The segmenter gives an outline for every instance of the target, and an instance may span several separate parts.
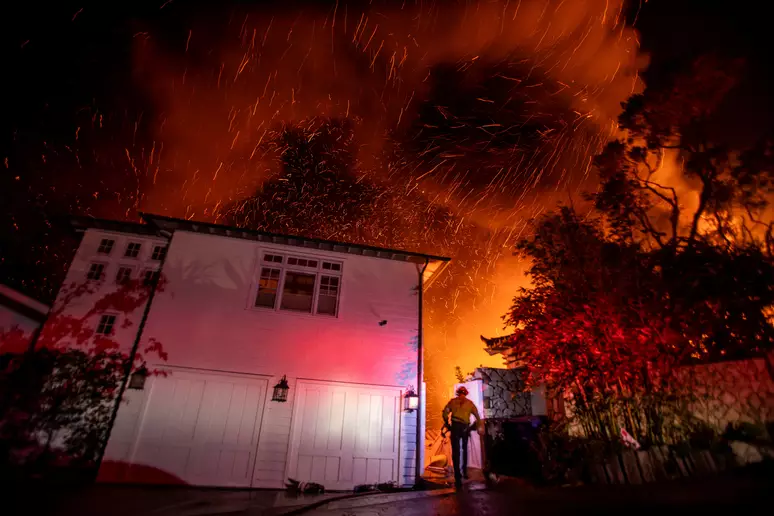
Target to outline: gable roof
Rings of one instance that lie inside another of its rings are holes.
[[[0,305],[5,307],[30,319],[41,322],[45,319],[49,310],[49,306],[34,299],[4,284],[0,284]]]
[[[70,218],[70,225],[78,230],[93,228],[123,232],[162,236],[166,232],[178,230],[237,238],[248,239],[277,244],[294,246],[310,249],[315,249],[417,263],[436,262],[436,270],[442,267],[451,258],[409,251],[305,237],[273,233],[212,223],[194,221],[140,212],[141,217],[145,224],[75,216]]]

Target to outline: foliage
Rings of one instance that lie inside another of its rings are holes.
[[[472,371],[466,374],[462,372],[461,366],[455,366],[455,377],[458,383],[465,383],[473,380],[474,376]]]
[[[16,467],[28,473],[40,474],[55,466],[72,465],[87,467],[95,464],[106,442],[113,411],[122,383],[132,369],[144,366],[146,358],[151,353],[163,361],[167,358],[161,343],[152,339],[137,353],[131,356],[131,342],[119,343],[113,335],[95,335],[96,318],[104,312],[123,314],[120,332],[132,328],[137,311],[149,301],[150,288],[138,280],[132,280],[105,294],[100,283],[90,282],[64,286],[33,349],[23,353],[9,353],[0,356],[0,461],[8,467]],[[159,280],[157,290],[164,287],[164,280]]]
[[[588,435],[608,440],[615,440],[624,426],[638,438],[661,443],[695,432],[685,407],[691,400],[690,385],[680,384],[674,373],[681,365],[757,355],[774,345],[774,329],[769,319],[774,300],[774,261],[772,257],[772,224],[761,221],[773,185],[772,147],[766,141],[746,149],[729,149],[709,139],[711,114],[735,81],[725,70],[735,70],[737,62],[725,67],[703,58],[688,76],[676,78],[671,87],[631,97],[618,122],[627,139],[612,142],[595,161],[602,182],[599,191],[588,196],[593,211],[582,215],[573,207],[563,207],[534,221],[534,233],[518,242],[517,253],[530,259],[532,288],[520,288],[504,320],[517,328],[516,350],[527,368],[529,386],[544,383],[572,397],[575,421]],[[663,164],[667,153],[676,153],[683,166],[670,177],[664,177]],[[668,181],[696,184],[695,199],[689,194],[682,199]]]

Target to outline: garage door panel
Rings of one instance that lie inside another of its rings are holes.
[[[327,444],[327,450],[341,450],[342,448],[346,402],[346,392],[334,392],[332,396],[330,416],[330,421]]]
[[[266,380],[235,376],[172,371],[168,377],[159,376],[153,379],[131,461],[136,467],[130,469],[130,481],[165,481],[147,478],[151,471],[174,477],[177,481],[197,485],[250,487],[251,478],[266,391]]]
[[[306,389],[303,393],[304,397],[303,402],[303,409],[301,423],[300,447],[304,449],[313,448],[315,439],[317,422],[317,411],[320,394],[318,390],[314,389]]]
[[[331,432],[331,420],[332,398],[331,396],[319,396],[316,417],[316,421],[315,428],[320,429],[325,429],[325,431],[315,431],[313,449],[327,449]]]
[[[398,412],[400,391],[359,385],[329,384],[314,382],[299,382],[293,441],[290,460],[290,475],[299,480],[320,482],[330,489],[348,489],[359,483],[397,480],[398,438]]]

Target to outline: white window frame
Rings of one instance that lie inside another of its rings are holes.
[[[129,282],[133,279],[136,273],[136,266],[118,263],[116,273],[113,280],[116,285],[122,285],[125,283],[118,283],[118,273],[123,269],[129,269],[130,273]]]
[[[152,272],[157,275],[156,280],[157,282],[160,277],[160,269],[152,267],[146,267],[142,269],[141,277],[137,278],[141,281],[142,286],[150,287],[153,283],[146,283],[146,277],[148,272]]]
[[[90,261],[88,267],[86,271],[86,281],[91,282],[103,282],[107,277],[107,272],[109,265],[109,263],[102,261],[97,260],[95,261]],[[91,270],[94,265],[102,265],[101,277],[97,279],[90,278]]]
[[[119,314],[112,312],[105,312],[100,314],[100,315],[94,330],[94,334],[99,336],[106,337],[115,336],[119,321]],[[107,316],[111,316],[114,318],[111,327],[111,333],[102,333],[98,331],[99,328],[102,323],[102,319]]]
[[[261,261],[258,266],[255,277],[253,292],[251,299],[251,308],[258,310],[266,310],[277,311],[279,303],[278,302],[281,296],[281,289],[284,282],[284,271],[281,263],[276,263]],[[275,270],[279,270],[279,275],[273,306],[271,307],[256,304],[260,286],[260,282],[262,275],[263,269]]]
[[[113,251],[116,247],[117,242],[115,238],[102,237],[99,242],[97,250],[97,254],[107,256],[111,255]],[[103,252],[103,243],[111,241],[111,245],[109,246],[109,250]]]
[[[248,303],[248,308],[254,310],[280,312],[286,314],[314,317],[322,317],[328,319],[338,319],[343,293],[343,279],[344,261],[313,255],[305,255],[291,252],[269,249],[261,249],[259,251]],[[281,308],[287,272],[301,273],[314,276],[314,286],[311,310],[307,312]],[[261,275],[263,269],[280,269],[280,276],[275,301],[273,308],[265,306],[256,306],[256,303]],[[319,313],[318,309],[319,295],[322,276],[337,277],[339,281],[335,314]],[[289,258],[308,260],[313,260],[317,262],[317,266],[313,268],[307,266],[287,264]],[[338,264],[340,270],[323,269],[323,262]],[[282,261],[269,261],[265,259],[266,255],[282,257]]]
[[[128,240],[122,256],[123,259],[134,259],[139,260],[142,252],[143,246],[145,242],[133,240]],[[139,245],[139,247],[136,256],[131,256],[127,254],[129,250],[130,246],[135,244]]]
[[[152,247],[150,260],[153,261],[160,262],[165,258],[168,251],[168,245],[158,244],[151,242]],[[156,250],[160,248],[161,249],[160,253],[160,257],[156,258]]]

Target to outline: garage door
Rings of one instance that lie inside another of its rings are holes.
[[[235,376],[172,371],[167,377],[157,376],[150,383],[150,390],[128,473],[128,480],[136,482],[181,482],[194,485],[245,487],[250,486],[267,384],[266,380]]]
[[[321,482],[327,489],[349,489],[358,484],[383,482],[398,479],[400,407],[400,389],[394,389],[354,385],[299,381],[293,420],[293,429],[288,476],[303,481]]]

